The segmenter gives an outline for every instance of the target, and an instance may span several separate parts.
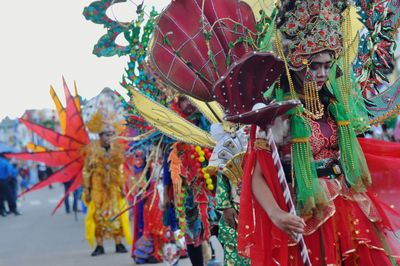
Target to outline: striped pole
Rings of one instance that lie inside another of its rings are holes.
[[[271,150],[273,161],[278,173],[278,176],[285,200],[286,203],[291,214],[296,215],[295,207],[287,181],[285,175],[277,147],[273,138],[272,129],[269,127],[267,135],[267,140]],[[308,254],[308,250],[302,234],[297,234],[296,240],[300,249],[302,259],[305,266],[310,266],[312,265]]]

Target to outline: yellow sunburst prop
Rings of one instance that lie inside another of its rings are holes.
[[[77,88],[76,82],[74,80],[74,86],[75,98],[74,96],[75,104],[76,106],[78,111],[81,112],[81,109],[80,100]]]
[[[130,90],[132,94],[131,98],[133,103],[142,117],[149,123],[165,134],[179,141],[201,146],[204,147],[215,147],[215,142],[209,133],[195,126],[167,108],[143,95],[137,90],[130,86]]]
[[[65,132],[66,126],[66,111],[62,104],[53,87],[54,86],[50,86],[50,94],[52,98],[56,108],[58,115],[60,123],[60,129],[62,134],[66,133]]]
[[[52,98],[56,108],[60,123],[60,129],[62,134],[64,134],[66,129],[66,111],[54,89],[53,86],[50,86],[50,94]],[[80,103],[79,94],[78,94],[76,82],[74,82],[75,97],[74,98],[76,107],[79,112],[81,111],[81,107]]]
[[[45,147],[38,145],[35,144],[31,142],[30,142],[26,144],[26,147],[29,151],[34,152],[43,152],[47,150]]]

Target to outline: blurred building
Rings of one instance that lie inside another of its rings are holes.
[[[0,142],[3,142],[18,150],[24,150],[27,143],[31,142],[37,145],[44,146],[50,148],[50,145],[34,134],[30,131],[17,119],[11,119],[7,117],[0,122]],[[39,110],[29,109],[31,110],[26,110],[22,117],[24,119],[28,120],[45,127],[50,128],[53,130],[59,130],[59,123],[56,111],[51,109],[43,109]]]

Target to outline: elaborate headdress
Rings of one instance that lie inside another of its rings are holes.
[[[91,118],[86,125],[88,129],[91,133],[96,133],[98,134],[107,131],[115,131],[117,135],[118,135],[123,132],[124,128],[124,121],[119,121],[115,119],[115,115],[108,113],[103,109],[99,109]]]
[[[343,49],[343,37],[340,28],[341,17],[340,14],[345,6],[344,1],[323,0],[321,1],[305,0],[307,1],[283,1],[279,11],[281,15],[278,21],[278,26],[283,34],[286,51],[290,67],[294,69],[299,69],[305,66],[304,63],[309,61],[310,56],[325,51],[330,51],[334,53],[335,57],[339,56]]]

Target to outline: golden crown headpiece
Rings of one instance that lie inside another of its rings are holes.
[[[310,0],[298,1],[284,1],[280,8],[281,17],[278,23],[287,45],[286,49],[290,67],[296,70],[300,69],[304,67],[304,62],[309,62],[311,56],[321,52],[328,51],[332,52],[337,59],[343,49],[343,37],[340,28],[341,16],[341,12],[346,6],[345,1],[338,1],[328,0],[316,1]]]
[[[117,120],[115,114],[110,113],[105,110],[103,110],[99,109],[91,118],[87,123],[86,125],[88,129],[91,133],[95,133],[99,134],[103,132],[110,131],[115,131],[117,135],[121,134],[124,130],[124,121],[122,120]]]

